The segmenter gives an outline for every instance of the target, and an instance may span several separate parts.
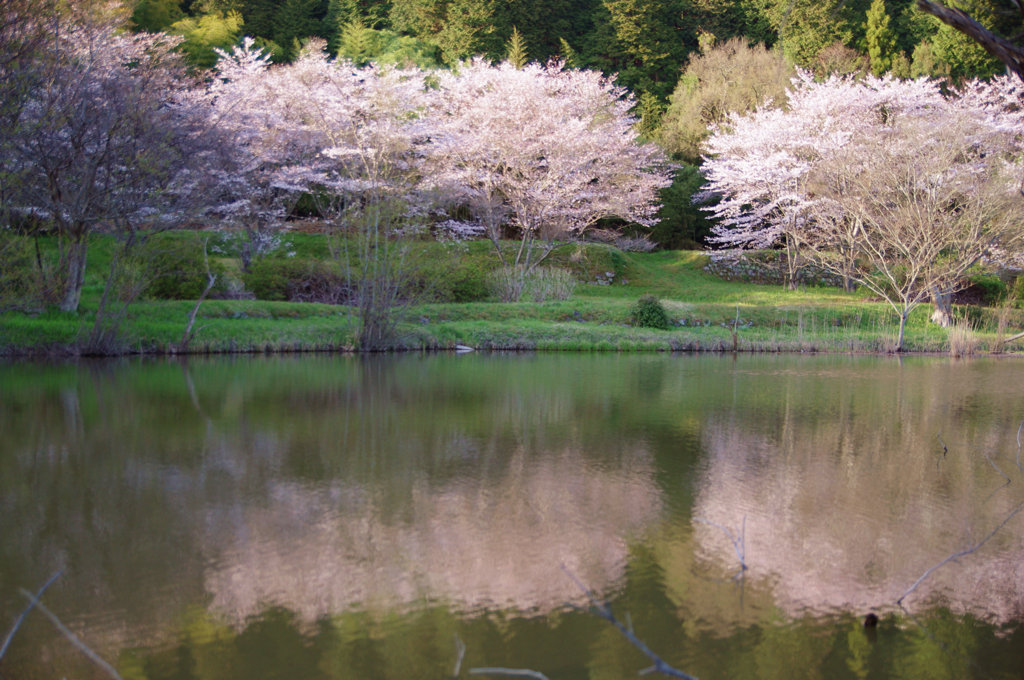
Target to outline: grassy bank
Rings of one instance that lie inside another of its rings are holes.
[[[707,256],[697,252],[624,253],[605,246],[568,247],[557,255],[556,264],[571,270],[578,283],[569,299],[538,302],[501,303],[489,300],[481,289],[482,276],[498,265],[488,243],[419,246],[419,300],[401,310],[394,350],[450,349],[462,346],[483,349],[599,351],[759,351],[886,352],[895,345],[896,317],[885,303],[823,285],[786,290],[781,286],[725,281],[704,271]],[[143,297],[131,305],[110,351],[131,353],[329,351],[353,350],[357,323],[351,310],[343,305],[252,299],[209,299],[199,309],[193,338],[186,348],[179,346],[194,300],[166,300]],[[113,244],[99,238],[93,243],[82,303],[77,313],[62,313],[45,304],[14,300],[16,309],[0,312],[0,354],[80,354],[94,321]],[[991,351],[997,345],[999,309],[973,307],[957,309],[974,327],[952,340],[974,351]],[[916,310],[908,323],[906,348],[916,352],[949,352],[952,333],[927,322],[931,310],[924,305]],[[668,331],[630,326],[632,308],[643,294],[659,297],[673,326]],[[323,236],[293,233],[283,248],[299,259],[330,262]],[[221,249],[214,263],[235,294],[244,287],[237,258]],[[1022,324],[1022,311],[1013,309],[1003,335],[1013,334]]]

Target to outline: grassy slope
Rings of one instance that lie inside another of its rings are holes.
[[[489,302],[424,304],[404,310],[399,348],[452,348],[459,344],[480,348],[579,350],[656,350],[733,349],[732,327],[737,318],[737,347],[745,351],[886,351],[895,339],[894,318],[887,305],[835,289],[812,287],[791,291],[775,286],[725,282],[702,271],[707,257],[698,252],[672,251],[645,254],[629,253],[613,255],[590,249],[577,270],[615,269],[615,283],[610,285],[580,284],[569,301],[506,304]],[[354,320],[345,308],[327,305],[243,300],[209,300],[202,305],[191,352],[335,350],[353,347]],[[93,248],[82,306],[78,314],[9,312],[0,314],[0,352],[65,351],[87,336],[102,288],[102,275],[109,257],[108,245],[100,243]],[[162,352],[175,350],[193,303],[186,301],[145,301],[134,304],[123,329],[124,351]],[[626,324],[632,304],[646,292],[659,297],[678,327],[668,331],[634,328]],[[927,324],[928,307],[920,307],[912,316],[906,337],[909,351],[947,351],[948,331]],[[296,234],[289,245],[304,255],[323,255],[323,237]],[[481,243],[461,247],[480,258],[489,246]],[[991,343],[995,333],[982,333],[983,342]],[[569,253],[563,251],[558,259],[565,263]]]

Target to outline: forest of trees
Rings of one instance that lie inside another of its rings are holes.
[[[371,233],[359,266],[379,259],[378,236],[391,243],[410,230],[470,230],[489,237],[513,276],[511,298],[557,243],[577,239],[598,223],[649,235],[661,247],[730,246],[789,249],[800,248],[845,279],[875,290],[877,272],[896,267],[881,291],[903,318],[927,296],[942,298],[967,268],[1001,248],[1006,262],[1020,254],[1022,90],[1017,67],[1020,50],[1009,38],[1022,18],[975,0],[970,13],[930,2],[851,2],[667,0],[522,0],[506,4],[491,0],[142,0],[130,7],[86,2],[66,7],[53,0],[17,0],[1,18],[0,193],[7,222],[42,220],[59,236],[59,308],[73,312],[79,305],[91,233],[115,233],[127,254],[146,233],[201,219],[245,232],[244,267],[274,241],[274,234],[299,206],[342,230]],[[362,286],[395,284],[390,275],[348,272],[350,294],[375,300],[395,293]],[[516,257],[506,262],[499,241],[520,239]],[[106,290],[125,286],[115,260]],[[906,250],[935,254],[917,263],[899,255]],[[935,261],[960,263],[934,272]],[[97,319],[107,314],[105,290]]]
[[[138,31],[180,34],[187,59],[198,69],[216,64],[216,49],[230,49],[248,35],[277,62],[292,62],[310,38],[325,40],[329,55],[350,59],[359,67],[372,63],[447,69],[473,56],[524,63],[559,60],[574,68],[600,70],[634,95],[641,133],[681,163],[673,186],[663,192],[662,220],[650,236],[663,247],[691,247],[705,243],[713,225],[688,199],[702,183],[699,167],[703,143],[712,125],[723,122],[730,111],[749,112],[769,99],[781,103],[797,67],[822,77],[831,73],[944,78],[950,82],[990,77],[1009,68],[992,54],[1011,64],[1022,52],[1000,36],[1016,36],[1024,26],[1024,11],[1012,0],[968,0],[956,10],[925,0],[635,0],[247,0],[137,0],[129,23]],[[941,10],[975,23],[972,36],[933,16]],[[978,40],[1000,43],[987,51]]]
[[[133,26],[146,32],[165,31],[186,37],[185,49],[194,63],[208,67],[215,60],[211,47],[228,48],[246,35],[254,38],[280,61],[293,60],[302,42],[312,36],[327,40],[330,52],[356,60],[448,65],[478,54],[493,59],[505,56],[514,32],[529,59],[542,63],[557,57],[578,66],[618,74],[618,82],[640,98],[645,92],[666,103],[690,57],[712,44],[735,38],[779,49],[794,65],[818,71],[870,70],[878,75],[889,70],[901,77],[914,75],[989,76],[1003,70],[1003,65],[968,36],[918,8],[914,0],[826,0],[517,0],[511,3],[494,0],[139,0],[132,15]],[[970,17],[997,35],[1012,36],[1022,29],[1024,14],[1012,0],[970,0],[958,4]]]

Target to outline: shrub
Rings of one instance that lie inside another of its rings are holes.
[[[501,302],[515,302],[521,299],[525,282],[526,275],[522,267],[511,267],[505,266],[493,270],[488,277],[488,286],[494,297]]]
[[[521,267],[502,267],[493,271],[487,279],[493,295],[501,302],[515,302],[526,298],[534,302],[544,302],[548,300],[564,300],[569,298],[575,290],[576,281],[571,272],[557,267],[538,267],[529,271]]]
[[[260,258],[253,262],[249,272],[242,277],[246,286],[258,299],[272,301],[316,302],[331,304],[345,304],[351,296],[351,285],[336,267],[318,260],[299,258]]]
[[[488,279],[490,266],[486,259],[475,256],[462,254],[447,254],[440,257],[431,257],[417,266],[410,278],[408,295],[436,302],[471,302],[484,300],[491,294]]]
[[[140,252],[141,275],[148,283],[143,292],[144,297],[159,299],[193,300],[199,297],[208,284],[207,263],[210,272],[217,276],[217,281],[212,292],[215,297],[227,290],[224,265],[204,256],[204,243],[200,238],[190,235],[186,238],[168,234],[152,238]]]
[[[971,356],[977,351],[979,344],[979,340],[975,330],[975,326],[967,317],[956,321],[948,328],[949,351],[951,356],[957,358]]]
[[[976,274],[968,278],[969,285],[966,290],[978,298],[983,305],[989,306],[998,304],[1006,295],[1008,291],[1007,285],[997,276],[993,274]]]
[[[548,300],[565,300],[572,296],[576,286],[576,280],[569,271],[556,267],[537,267],[527,276],[523,291],[523,295],[535,302],[544,302]]]
[[[42,288],[39,272],[35,264],[34,254],[29,239],[23,237],[0,232],[0,309],[11,308],[18,308],[22,309],[37,306],[41,303]]]
[[[652,295],[643,295],[631,309],[630,320],[631,325],[639,327],[651,328],[664,330],[670,328],[670,322],[666,310],[658,299]]]

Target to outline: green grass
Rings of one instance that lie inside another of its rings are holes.
[[[482,349],[577,351],[684,351],[717,350],[773,351],[876,352],[890,350],[896,336],[895,316],[885,303],[870,300],[866,295],[821,286],[787,290],[782,287],[723,281],[703,271],[708,256],[699,252],[622,253],[604,245],[571,246],[557,250],[551,263],[571,269],[580,282],[570,300],[541,303],[453,302],[419,304],[402,311],[395,349],[446,349],[461,345]],[[355,319],[348,308],[323,304],[237,300],[208,300],[201,306],[189,352],[240,352],[350,350],[355,346]],[[79,313],[63,313],[41,306],[0,313],[0,353],[76,353],[91,327],[115,243],[102,237],[92,242],[86,284]],[[116,352],[177,352],[193,301],[142,300],[133,304],[120,332]],[[415,244],[420,258],[438,263],[472,260],[478,268],[496,267],[497,259],[489,242],[464,244]],[[949,348],[948,331],[927,323],[930,310],[926,305],[915,310],[908,323],[905,345],[908,351],[945,352]],[[628,326],[631,307],[645,293],[660,298],[674,326],[664,331]],[[329,257],[325,238],[316,234],[289,234],[286,247],[304,257]],[[982,351],[995,345],[996,309],[971,308]],[[226,276],[237,276],[238,264],[226,244],[217,258],[226,266]],[[1007,334],[1021,324],[1019,310]],[[612,284],[596,285],[596,279],[607,280],[610,271]]]

